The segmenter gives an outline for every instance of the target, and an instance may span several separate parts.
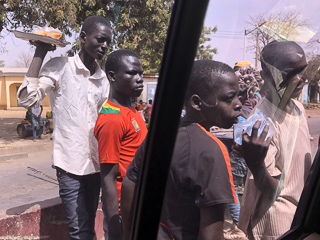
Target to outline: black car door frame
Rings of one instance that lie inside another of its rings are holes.
[[[185,95],[200,36],[205,15],[208,4],[208,0],[175,0],[172,13],[165,46],[153,109],[151,121],[147,137],[145,158],[141,170],[141,176],[140,181],[137,186],[137,204],[134,208],[133,225],[131,239],[148,240],[156,239],[160,219],[161,211],[171,159],[176,137]]]

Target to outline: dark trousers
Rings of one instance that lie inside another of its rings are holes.
[[[32,116],[32,122],[33,134],[33,138],[36,139],[37,131],[36,133],[37,128],[37,124],[39,128],[38,137],[40,138],[43,132],[43,121],[41,117],[40,115],[40,117],[36,117]]]
[[[234,223],[237,225],[238,223],[240,211],[240,204],[238,195],[237,190],[240,183],[242,179],[243,178],[235,175],[233,175],[233,179],[235,190],[236,197],[237,199],[237,203],[228,203],[229,211]]]
[[[57,167],[56,169],[57,173],[57,177],[59,182],[59,193],[62,200],[62,204],[65,210],[67,216],[69,229],[70,239],[72,240],[77,239],[90,240],[95,237],[95,231],[94,227],[95,223],[95,218],[99,200],[100,190],[100,173],[97,173],[89,175],[80,176],[69,173]]]

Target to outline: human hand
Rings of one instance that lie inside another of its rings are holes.
[[[52,51],[56,50],[56,45],[51,45],[53,44],[46,43],[39,41],[33,41],[29,40],[30,44],[36,47],[36,51],[39,51],[40,50],[44,52]]]
[[[244,158],[246,162],[248,167],[251,171],[254,174],[262,168],[264,168],[264,160],[271,142],[271,138],[265,139],[268,133],[269,129],[269,124],[266,124],[263,130],[260,135],[259,137],[258,135],[258,131],[261,124],[261,120],[257,120],[255,124],[253,125],[252,132],[251,136],[250,137],[247,133],[243,133],[242,146],[236,144],[236,148],[241,154]]]

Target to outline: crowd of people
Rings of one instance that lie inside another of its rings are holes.
[[[158,239],[236,239],[240,237],[252,239],[276,239],[289,230],[304,184],[312,163],[308,128],[302,104],[295,100],[301,92],[305,80],[307,64],[305,54],[301,47],[294,42],[284,42],[274,41],[265,46],[261,54],[261,69],[254,67],[251,63],[239,62],[232,68],[226,64],[211,60],[198,60],[194,62],[185,99],[184,110],[177,136],[159,226]],[[134,207],[135,185],[139,180],[145,152],[145,139],[152,112],[152,99],[147,104],[140,100],[133,108],[130,99],[139,97],[143,90],[143,71],[141,62],[137,53],[126,49],[114,51],[107,56],[104,72],[97,63],[106,54],[112,38],[111,24],[104,18],[99,16],[90,16],[84,22],[80,33],[81,51],[73,57],[59,57],[51,59],[41,67],[47,52],[55,50],[54,46],[39,42],[32,42],[36,47],[32,62],[18,93],[20,104],[26,108],[37,107],[48,93],[54,118],[53,147],[52,159],[59,183],[59,192],[68,221],[70,239],[82,239],[89,240],[95,238],[95,219],[100,193],[103,207],[105,239],[115,240],[130,239]],[[210,133],[212,126],[229,129],[237,122],[239,117],[249,118],[257,111],[262,111],[272,123],[278,134],[267,138],[270,123],[261,128],[261,120],[254,122],[250,136],[245,130],[242,134],[242,145],[234,144],[231,153],[221,141]],[[227,232],[223,231],[226,206],[232,208],[234,227]],[[240,181],[246,182],[240,207],[237,190]],[[243,169],[239,170],[239,162]]]
[[[150,123],[151,115],[153,106],[152,102],[154,101],[151,99],[149,99],[148,104],[144,102],[142,101],[144,100],[139,100],[139,102],[135,104],[135,108],[140,114],[145,122],[149,125]]]

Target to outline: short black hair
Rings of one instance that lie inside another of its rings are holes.
[[[83,31],[87,34],[91,34],[95,29],[97,25],[102,24],[100,25],[104,25],[110,28],[111,30],[111,26],[109,21],[103,17],[101,16],[93,15],[95,16],[90,16],[86,18],[82,26],[81,32]]]
[[[124,56],[130,56],[135,57],[139,59],[139,56],[134,52],[130,50],[126,49],[121,49],[123,50],[117,50],[109,54],[106,61],[105,66],[105,72],[113,71],[115,72],[118,70],[120,62]]]
[[[201,97],[205,97],[212,93],[213,88],[218,79],[222,77],[223,74],[230,73],[234,74],[234,70],[228,65],[224,63],[212,60],[196,60],[193,65],[189,83],[186,95],[186,100],[190,99],[193,94],[197,94]]]

